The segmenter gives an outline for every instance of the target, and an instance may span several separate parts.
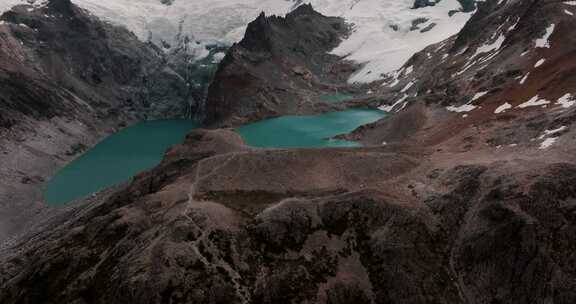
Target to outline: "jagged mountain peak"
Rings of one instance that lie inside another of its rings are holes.
[[[342,18],[325,16],[317,12],[309,5],[304,5],[284,16],[267,16],[263,13],[248,25],[244,38],[239,43],[232,46],[221,63],[210,88],[207,100],[206,123],[216,125],[227,125],[256,120],[260,118],[273,116],[280,112],[295,113],[312,113],[317,106],[310,96],[318,95],[317,90],[328,90],[350,74],[332,72],[340,63],[340,58],[327,53],[339,44],[350,30]]]

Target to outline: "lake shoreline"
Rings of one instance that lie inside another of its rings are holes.
[[[203,127],[188,120],[157,120],[137,123],[105,138],[57,171],[46,183],[43,189],[44,201],[51,207],[66,205],[73,201],[110,186],[130,180],[133,176],[153,168],[159,164],[169,148],[182,142],[185,136],[195,129]],[[345,111],[340,111],[317,115],[286,116],[264,120],[236,128],[235,132],[239,133],[247,145],[257,148],[315,148],[356,147],[361,145],[350,141],[340,141],[332,139],[336,136],[354,131],[358,127],[377,121],[387,116],[384,112],[372,109],[350,109]]]

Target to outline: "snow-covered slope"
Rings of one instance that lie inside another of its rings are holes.
[[[37,6],[41,6],[46,4],[47,0],[0,0],[0,14],[16,5],[23,4],[33,5],[37,7]]]
[[[316,10],[326,15],[341,16],[354,25],[353,33],[333,53],[366,65],[350,78],[350,82],[369,82],[382,78],[382,74],[391,72],[401,67],[412,55],[426,46],[443,40],[457,33],[464,25],[472,14],[460,12],[461,6],[458,0],[440,0],[436,5],[413,9],[416,0],[209,0],[73,0],[73,2],[105,20],[125,26],[143,40],[150,40],[167,47],[174,44],[182,35],[189,36],[193,42],[199,57],[203,54],[204,46],[211,43],[219,43],[230,44],[241,39],[246,25],[262,11],[271,14],[283,15],[301,3],[310,2]],[[0,0],[1,9],[29,0]]]
[[[174,40],[181,26],[183,34],[188,35],[199,41],[214,40],[228,42],[233,42],[241,39],[245,26],[256,17],[263,10],[270,13],[282,14],[290,10],[293,5],[292,1],[278,0],[176,0],[169,4],[170,1],[152,0],[72,0],[76,4],[89,10],[100,17],[110,21],[124,25],[134,32],[141,39],[163,40],[170,42]]]
[[[370,82],[380,79],[382,73],[388,73],[398,69],[415,53],[429,45],[443,40],[459,32],[471,16],[472,13],[455,12],[450,17],[450,11],[459,11],[462,5],[456,0],[443,0],[434,6],[412,9],[415,0],[349,0],[345,1],[325,0],[314,0],[315,7],[325,14],[343,16],[350,22],[355,24],[355,29],[352,35],[337,48],[333,52],[338,55],[347,56],[348,59],[365,64],[364,68],[354,75],[349,81],[354,82]]]

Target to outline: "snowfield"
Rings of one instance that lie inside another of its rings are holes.
[[[45,5],[47,0],[32,0],[32,4],[29,0],[0,0],[0,14],[8,10],[14,6],[16,5],[23,4],[31,4],[35,6],[38,6]]]
[[[124,26],[133,32],[142,40],[146,41],[150,40],[158,44],[162,41],[172,44],[177,40],[179,31],[196,41],[199,48],[212,43],[232,44],[242,38],[246,25],[262,11],[268,14],[284,15],[293,9],[297,3],[311,3],[315,9],[326,15],[343,17],[350,23],[354,25],[352,33],[333,53],[359,63],[364,67],[350,78],[349,82],[369,82],[381,79],[383,75],[397,70],[415,53],[431,44],[439,42],[459,32],[473,13],[456,12],[450,17],[449,12],[459,11],[462,5],[456,0],[443,0],[434,6],[416,9],[412,9],[415,0],[312,0],[308,1],[292,0],[174,0],[171,5],[162,4],[160,0],[71,0],[76,4],[104,20]],[[24,3],[28,0],[0,0],[0,10],[5,10],[16,4]]]
[[[330,0],[316,0],[311,2],[315,8],[327,15],[342,16],[349,22],[354,24],[354,33],[332,52],[357,62],[365,64],[364,68],[351,77],[350,82],[371,82],[382,78],[382,74],[393,72],[403,66],[406,61],[415,53],[434,43],[440,42],[459,32],[472,15],[472,13],[455,13],[451,18],[448,12],[460,10],[462,5],[456,0],[443,0],[434,6],[416,9],[412,9],[415,0],[348,0],[344,1]],[[416,20],[424,21],[414,26],[412,22]]]
[[[284,14],[292,9],[294,3],[283,0],[174,0],[171,5],[162,4],[160,0],[71,0],[76,4],[88,10],[101,18],[117,24],[123,25],[136,34],[140,39],[157,41],[162,40],[170,43],[175,40],[180,28],[182,28],[182,33],[196,40],[232,43],[241,39],[244,33],[245,26],[257,16],[262,11],[272,14]]]

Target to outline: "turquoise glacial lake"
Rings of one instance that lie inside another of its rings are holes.
[[[348,133],[360,126],[374,122],[386,116],[385,112],[377,110],[361,109],[351,109],[344,111],[311,116],[285,116],[261,121],[240,127],[238,131],[249,145],[257,147],[295,148],[318,147],[356,147],[360,145],[354,142],[339,140],[332,140],[328,138],[338,135]]]
[[[54,206],[62,205],[76,199],[81,198],[108,187],[128,180],[140,172],[151,168],[158,164],[169,147],[182,142],[186,134],[199,126],[188,120],[161,120],[142,122],[122,130],[108,137],[62,169],[50,180],[44,193],[45,198],[49,205]],[[285,116],[261,121],[238,128],[239,132],[248,144],[257,147],[297,148],[318,147],[354,147],[360,145],[354,142],[327,139],[336,135],[347,133],[362,125],[374,122],[386,116],[386,113],[378,110],[358,109],[352,109],[344,111],[311,116]]]

